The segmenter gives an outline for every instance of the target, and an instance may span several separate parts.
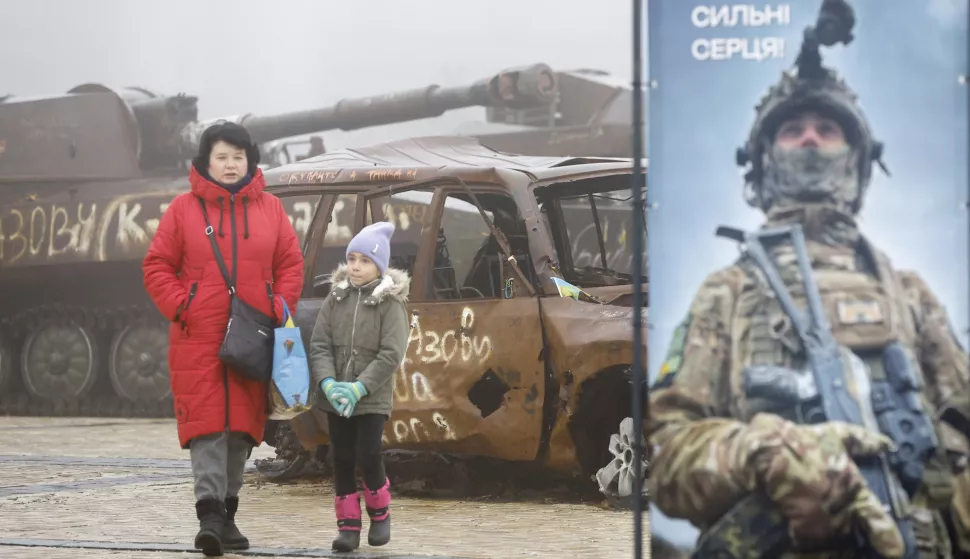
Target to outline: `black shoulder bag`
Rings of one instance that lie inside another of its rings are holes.
[[[248,304],[236,295],[235,278],[231,279],[213,234],[214,230],[209,220],[204,200],[198,196],[206,225],[205,233],[209,240],[230,295],[230,313],[225,336],[219,352],[219,358],[229,367],[246,378],[255,381],[268,382],[272,374],[274,340],[276,320]],[[237,277],[236,238],[233,234],[233,275]]]

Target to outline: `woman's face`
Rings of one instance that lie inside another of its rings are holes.
[[[245,150],[220,140],[213,145],[209,158],[208,173],[216,181],[223,184],[234,184],[243,178],[247,171],[248,163]]]

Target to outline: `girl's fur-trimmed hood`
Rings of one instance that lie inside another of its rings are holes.
[[[388,267],[385,273],[373,288],[365,285],[364,290],[371,289],[370,295],[379,303],[387,297],[395,298],[406,304],[408,300],[410,289],[410,277],[407,272],[396,268]],[[344,292],[352,287],[348,275],[348,267],[346,263],[341,263],[332,273],[333,290]]]

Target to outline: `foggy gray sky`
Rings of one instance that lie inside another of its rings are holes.
[[[204,0],[0,0],[6,29],[0,35],[0,95],[37,96],[62,93],[81,83],[98,82],[114,87],[139,86],[164,94],[188,93],[199,97],[200,119],[247,113],[269,114],[330,105],[345,97],[367,96],[436,83],[446,86],[468,83],[506,67],[544,62],[556,69],[587,67],[605,70],[627,81],[632,77],[631,2],[576,0],[366,0]],[[367,144],[405,136],[453,132],[462,122],[484,118],[484,109],[474,108],[451,112],[441,118],[353,132],[330,131],[324,135],[328,148]]]

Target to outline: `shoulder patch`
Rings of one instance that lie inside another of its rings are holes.
[[[682,365],[685,343],[691,320],[689,313],[686,318],[679,324],[675,330],[664,361],[661,367],[653,388],[664,388],[669,386],[674,382],[677,373]]]

